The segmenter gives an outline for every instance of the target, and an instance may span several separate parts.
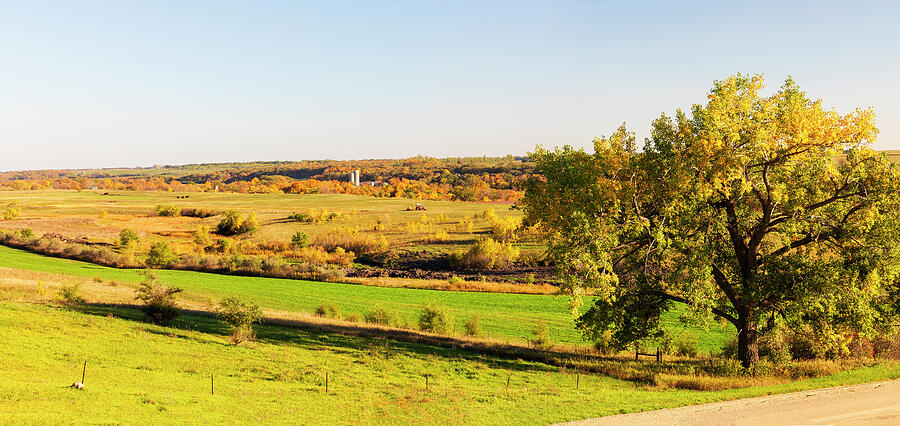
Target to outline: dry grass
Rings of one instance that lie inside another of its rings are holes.
[[[375,278],[347,278],[343,281],[350,283],[371,286],[437,290],[503,293],[546,295],[558,294],[559,287],[548,284],[535,284],[531,285],[525,284],[472,281],[465,281],[451,283],[445,280],[381,277]]]

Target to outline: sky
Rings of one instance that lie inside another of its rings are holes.
[[[58,1],[35,1],[0,2],[0,170],[119,167],[266,160],[402,158],[420,155],[443,157],[525,154],[538,146],[591,146],[592,138],[612,133],[623,121],[643,140],[654,117],[703,102],[714,81],[736,73],[765,74],[768,91],[777,89],[790,74],[810,96],[841,113],[873,106],[881,132],[875,148],[900,150],[900,2],[795,2],[489,1],[243,1]]]

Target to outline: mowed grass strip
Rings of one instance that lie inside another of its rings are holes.
[[[312,312],[322,304],[335,304],[343,314],[356,313],[362,315],[379,306],[395,312],[407,324],[414,324],[423,305],[434,301],[453,312],[457,333],[462,333],[464,321],[471,315],[479,315],[486,337],[521,343],[525,337],[531,337],[536,322],[545,321],[554,342],[568,344],[586,344],[580,332],[575,329],[574,318],[568,310],[568,300],[565,296],[531,295],[495,293],[444,291],[418,289],[377,287],[349,284],[316,282],[296,280],[222,275],[187,271],[155,270],[163,283],[185,289],[188,296],[199,300],[214,301],[222,297],[235,296],[257,303],[265,308],[299,312]],[[115,269],[77,261],[46,257],[23,251],[0,246],[0,266],[17,269],[38,271],[87,278],[98,278],[134,284],[143,280],[138,270]],[[671,313],[664,318],[670,332],[677,336],[684,335],[696,339],[698,350],[705,353],[716,353],[725,341],[732,338],[733,329],[713,325],[707,329],[685,326],[678,321],[678,313]],[[590,305],[592,299],[586,298],[585,308]]]

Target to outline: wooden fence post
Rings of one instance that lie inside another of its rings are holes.
[[[325,375],[325,393],[328,394],[329,384],[329,374],[326,370]]]
[[[211,395],[214,395],[214,377],[213,373],[210,373],[211,387]]]
[[[83,370],[82,379],[81,381],[82,385],[84,384],[86,368],[86,361],[85,359],[83,366]]]

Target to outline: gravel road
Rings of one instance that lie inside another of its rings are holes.
[[[900,425],[900,380],[837,387],[783,394],[638,413],[612,416],[567,423],[567,425],[893,425]]]

